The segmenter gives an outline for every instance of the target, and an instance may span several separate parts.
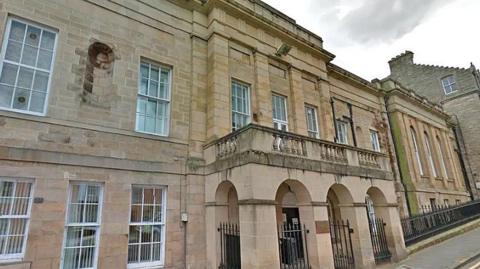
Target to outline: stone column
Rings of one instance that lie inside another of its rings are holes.
[[[334,268],[333,254],[332,249],[330,231],[329,221],[328,216],[328,207],[327,203],[314,203],[313,210],[315,224],[315,228],[309,232],[313,233],[316,241],[316,248],[318,260],[319,268],[323,268],[327,269]]]
[[[255,103],[252,102],[252,111],[257,114],[254,118],[258,124],[266,126],[273,126],[272,113],[272,101],[270,85],[269,74],[269,68],[268,57],[263,54],[259,52],[255,52],[254,56],[255,62],[255,70],[256,84],[253,92],[254,98],[252,96],[252,101],[255,100]]]
[[[208,77],[207,100],[207,140],[215,139],[223,136],[227,134],[231,131],[230,112],[230,88],[229,65],[229,53],[228,40],[221,36],[213,34],[208,43]]]
[[[327,80],[319,79],[318,81],[318,85],[320,92],[320,106],[319,110],[320,118],[319,128],[321,128],[320,133],[321,139],[330,141],[334,141],[335,135],[335,131],[333,117],[330,100],[331,96],[330,95],[330,86]]]
[[[223,205],[212,203],[206,205],[206,241],[207,263],[207,268],[218,268],[220,261],[220,241],[218,229],[220,222],[228,220],[228,205]]]
[[[342,219],[347,220],[350,222],[351,227],[354,231],[351,235],[352,242],[356,268],[362,268],[366,269],[375,268],[375,263],[372,245],[370,235],[369,225],[368,218],[366,210],[366,205],[363,203],[360,204],[357,203],[353,204],[340,204],[338,205],[340,208]]]
[[[292,107],[292,112],[294,127],[295,132],[299,134],[307,136],[308,135],[306,123],[305,110],[305,102],[303,90],[302,79],[302,75],[300,71],[290,66],[289,72],[290,84],[290,91],[292,102],[291,101]]]
[[[280,268],[276,213],[276,207],[274,203],[266,204],[256,204],[240,201],[239,204],[240,226],[240,236],[241,254],[242,268],[251,269]],[[212,269],[217,267],[208,267]]]
[[[403,236],[403,231],[401,225],[399,213],[397,204],[384,204],[382,205],[375,205],[375,212],[376,216],[382,218],[386,224],[385,231],[388,247],[392,255],[392,261],[396,262],[401,260],[407,256],[407,253]]]

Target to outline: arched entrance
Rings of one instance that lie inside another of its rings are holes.
[[[338,184],[334,184],[329,190],[327,194],[328,215],[330,224],[330,233],[333,255],[335,269],[346,269],[355,268],[355,261],[353,249],[352,238],[353,229],[350,227],[349,212],[342,212],[342,205],[351,204],[353,203],[353,199],[349,191],[345,186]]]
[[[279,252],[281,268],[290,268],[307,269],[316,266],[316,243],[314,239],[310,237],[310,232],[313,228],[313,212],[310,194],[303,184],[294,180],[287,180],[280,185],[275,196],[277,222],[279,238]]]
[[[215,210],[216,222],[218,228],[217,243],[217,250],[219,261],[218,259],[219,268],[232,269],[241,269],[240,237],[239,216],[238,197],[237,192],[233,184],[228,181],[224,181],[218,187],[216,193],[216,206]]]
[[[388,246],[388,242],[386,229],[390,228],[386,223],[389,219],[388,214],[388,210],[384,209],[387,204],[386,199],[384,195],[377,187],[372,187],[368,189],[365,200],[366,206],[366,212],[368,219],[370,235],[374,257],[377,264],[390,261],[392,256]]]

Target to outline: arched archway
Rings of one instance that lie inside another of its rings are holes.
[[[328,207],[329,219],[331,222],[340,221],[342,220],[342,214],[340,208],[342,204],[353,204],[353,198],[350,192],[344,185],[338,184],[334,184],[329,188],[327,195],[327,203]]]
[[[370,187],[367,191],[365,196],[366,208],[366,212],[368,219],[370,235],[374,257],[377,264],[386,261],[390,261],[392,255],[395,251],[394,224],[392,218],[396,214],[392,214],[390,205],[389,205],[385,195],[378,187]]]
[[[318,268],[317,247],[315,237],[315,233],[313,233],[315,227],[311,196],[306,187],[300,182],[296,180],[286,180],[279,185],[275,196],[277,224],[279,236],[280,262],[289,268],[289,266],[299,266],[297,268],[306,268],[310,265],[315,268]]]
[[[239,220],[238,195],[235,186],[229,181],[224,181],[218,185],[217,190],[215,194],[217,208],[216,212],[217,220],[217,224],[222,222],[226,222],[234,224],[238,224]]]

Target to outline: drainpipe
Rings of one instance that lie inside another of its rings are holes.
[[[398,157],[396,157],[396,160],[398,168],[400,179],[400,181],[404,189],[404,193],[408,212],[408,215],[411,216],[412,214],[412,210],[410,202],[407,194],[409,191],[404,181],[404,177],[403,172],[401,168],[400,162]],[[393,121],[392,120],[389,112],[388,111],[388,96],[385,96],[384,99],[385,100],[386,112],[388,120],[390,127],[391,137],[392,137],[395,154],[396,155],[398,151],[396,140],[396,138],[392,130],[392,125]]]
[[[357,147],[357,141],[355,131],[353,117],[353,113],[352,104],[348,103],[347,104],[349,111],[350,117],[349,119],[352,133],[353,143],[354,141],[354,146]]]
[[[338,132],[336,123],[336,119],[335,106],[333,96],[330,100],[331,107],[333,120],[334,129],[335,133],[334,138],[334,142],[336,142],[338,141],[338,137],[337,136]]]

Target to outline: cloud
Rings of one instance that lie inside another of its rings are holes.
[[[311,2],[312,8],[320,10],[319,22],[330,26],[337,36],[336,40],[338,44],[342,40],[345,42],[368,43],[378,42],[385,43],[390,43],[402,37],[406,34],[414,30],[426,18],[435,11],[449,2],[448,0],[356,0],[350,1],[342,0],[338,1],[333,5],[328,6],[327,3],[333,1],[323,0]]]

